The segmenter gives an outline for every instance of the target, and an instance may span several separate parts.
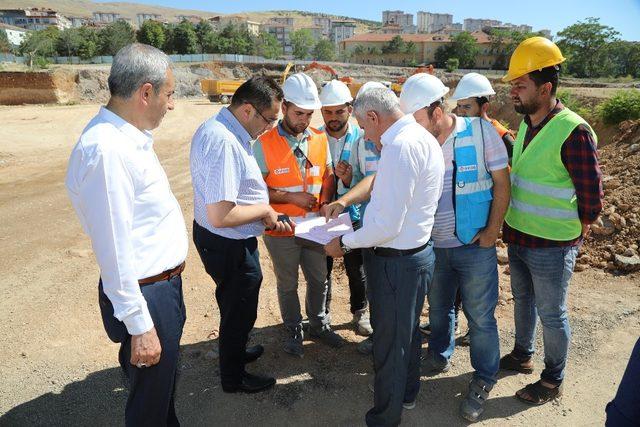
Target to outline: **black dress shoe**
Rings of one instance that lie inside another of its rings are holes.
[[[222,384],[223,391],[227,393],[234,393],[238,392],[249,393],[256,393],[271,388],[276,382],[275,378],[255,375],[249,373],[245,373],[242,378],[239,384],[228,386]]]
[[[245,363],[250,363],[258,359],[264,352],[264,347],[261,345],[254,345],[256,346],[249,347],[246,349],[245,354]]]

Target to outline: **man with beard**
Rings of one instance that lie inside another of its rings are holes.
[[[483,412],[485,403],[497,379],[500,355],[497,325],[494,313],[498,302],[498,281],[496,243],[509,201],[509,181],[507,152],[497,132],[489,122],[481,118],[458,117],[446,112],[444,97],[450,90],[436,77],[423,72],[412,76],[404,83],[400,97],[400,106],[405,114],[412,114],[416,121],[432,134],[441,146],[445,163],[444,188],[438,203],[432,235],[436,260],[433,280],[427,291],[431,332],[428,352],[424,358],[422,369],[424,374],[434,374],[450,370],[450,359],[455,349],[454,334],[455,316],[454,303],[458,290],[462,300],[462,308],[469,322],[471,364],[475,371],[466,396],[460,406],[460,415],[470,421],[476,421]]]
[[[351,103],[353,99],[349,89],[345,83],[337,80],[333,80],[324,86],[320,95],[320,100],[322,104],[321,112],[325,123],[324,130],[327,134],[337,183],[335,196],[340,197],[357,184],[367,175],[367,163],[378,162],[379,155],[375,150],[372,143],[367,144],[364,138],[364,133],[359,127],[348,122],[353,110]],[[350,295],[350,306],[356,333],[365,336],[371,335],[372,330],[367,312],[366,287],[366,278],[363,265],[362,250],[356,249],[345,255],[344,264],[348,280]],[[350,205],[348,210],[354,229],[359,229],[362,213],[361,204]],[[327,309],[328,313],[331,297],[331,272],[333,265],[333,257],[327,257],[328,280]]]
[[[284,99],[282,106],[283,117],[276,127],[261,136],[255,144],[255,156],[269,190],[269,200],[273,209],[288,216],[294,223],[324,214],[325,205],[331,202],[335,191],[335,180],[326,133],[310,127],[313,111],[321,107],[316,85],[310,77],[303,73],[298,73],[289,77],[283,85]],[[295,356],[302,357],[304,353],[302,319],[298,294],[298,271],[300,266],[307,281],[306,300],[306,313],[309,320],[309,332],[311,336],[334,348],[342,347],[344,340],[330,328],[330,320],[325,307],[327,291],[327,262],[322,246],[303,243],[296,239],[293,232],[266,231],[264,241],[271,257],[276,278],[279,304],[286,332],[284,351]]]
[[[570,328],[567,313],[567,300],[568,288],[579,248],[592,223],[596,220],[602,208],[602,185],[596,145],[596,135],[584,119],[564,106],[556,97],[561,63],[565,60],[559,48],[545,37],[532,37],[522,42],[512,54],[507,75],[502,79],[511,84],[510,94],[516,111],[525,116],[520,125],[514,147],[511,173],[512,195],[503,230],[503,240],[510,245],[508,251],[514,307],[516,336],[514,350],[499,361],[501,369],[532,373],[537,314],[542,322],[545,357],[545,366],[540,380],[523,388],[516,393],[517,398],[529,404],[540,405],[561,396],[570,338]]]

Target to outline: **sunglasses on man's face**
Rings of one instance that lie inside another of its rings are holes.
[[[314,168],[312,163],[300,148],[298,145],[293,152],[295,156],[299,159],[305,158],[305,168],[308,169]]]

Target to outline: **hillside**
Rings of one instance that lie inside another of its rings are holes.
[[[175,21],[179,15],[194,15],[206,18],[226,14],[204,11],[179,9],[160,6],[124,2],[97,3],[87,0],[0,0],[0,9],[9,8],[23,8],[27,7],[50,8],[58,11],[66,16],[85,17],[91,17],[94,12],[110,12],[119,13],[124,18],[136,22],[137,13],[159,14],[169,21]],[[357,22],[356,33],[366,32],[369,26],[374,26],[379,23],[360,19],[315,12],[273,10],[275,11],[243,11],[229,15],[246,17],[250,21],[265,22],[273,17],[282,16],[295,18],[295,27],[312,26],[312,16],[325,16],[336,20],[351,19]]]

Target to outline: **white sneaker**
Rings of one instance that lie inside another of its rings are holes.
[[[369,315],[367,309],[358,310],[353,314],[353,318],[352,322],[356,327],[356,331],[358,335],[365,336],[370,336],[373,332],[372,325],[371,327]]]
[[[411,410],[415,408],[416,406],[416,402],[415,400],[412,402],[404,402],[403,404],[403,408],[409,410]]]

